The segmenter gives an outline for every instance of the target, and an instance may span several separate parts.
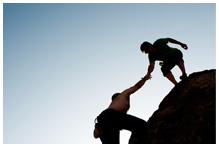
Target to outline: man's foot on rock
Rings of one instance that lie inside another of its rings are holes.
[[[181,76],[180,77],[181,80],[185,80],[187,78],[187,74],[185,73]]]

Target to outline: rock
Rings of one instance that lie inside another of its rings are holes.
[[[186,80],[182,81],[170,91],[170,92],[163,100],[160,104],[158,110],[155,111],[148,121],[148,138],[147,142],[155,144],[215,144],[216,142],[216,69],[212,70],[208,70],[191,74]]]

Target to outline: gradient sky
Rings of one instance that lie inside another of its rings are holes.
[[[185,66],[188,74],[209,69],[216,69],[216,4],[212,3],[187,3],[172,4],[168,3],[154,3],[107,4],[89,3],[82,4],[78,3],[52,4],[23,4],[3,3],[3,107],[3,143],[8,144],[78,144],[101,144],[100,140],[93,139],[94,119],[102,110],[106,109],[111,101],[111,96],[116,92],[120,92],[132,86],[146,74],[149,62],[147,56],[139,51],[140,44],[144,41],[154,42],[158,38],[170,37],[187,44],[187,51],[176,45],[168,44],[172,47],[176,47],[181,50],[184,56]],[[163,98],[170,92],[174,85],[164,78],[157,61],[152,77],[139,91],[132,95],[129,114],[139,117],[147,121],[159,105]],[[121,143],[127,143],[130,133],[122,130],[121,137]],[[179,68],[175,67],[172,71],[178,82],[181,75]]]

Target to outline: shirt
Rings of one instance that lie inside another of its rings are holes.
[[[156,52],[152,54],[150,54],[148,55],[149,61],[150,62],[155,62],[157,60],[163,61],[165,58],[166,57],[170,54],[175,52],[178,49],[176,48],[172,48],[167,45],[168,41],[166,38],[162,38],[157,40],[153,43],[153,45],[156,49]]]

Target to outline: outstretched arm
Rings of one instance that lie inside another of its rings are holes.
[[[178,44],[179,45],[186,50],[188,49],[187,45],[176,40],[171,38],[167,38],[167,40],[171,43]]]
[[[145,83],[147,79],[146,76],[148,75],[145,76],[133,86],[128,89],[127,89],[124,91],[123,92],[128,94],[129,95],[133,94],[135,92],[141,88]]]
[[[151,62],[149,66],[148,67],[148,71],[146,76],[146,80],[151,79],[151,73],[153,72],[154,68],[155,62]]]

